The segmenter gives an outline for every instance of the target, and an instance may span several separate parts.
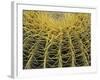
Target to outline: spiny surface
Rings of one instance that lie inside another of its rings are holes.
[[[91,64],[91,54],[90,50],[91,46],[90,47],[91,39],[90,33],[91,19],[91,14],[89,13],[79,13],[63,12],[59,12],[43,11],[27,10],[23,10],[23,69],[33,69],[44,68],[48,68],[67,67],[71,67],[86,66],[90,66]]]

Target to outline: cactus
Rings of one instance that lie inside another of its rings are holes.
[[[23,10],[23,69],[33,69],[46,68],[50,68],[69,67],[73,67],[90,66],[91,64],[91,44],[91,33],[90,29],[91,23],[91,15],[90,13],[86,13],[64,12],[44,11],[30,10]]]

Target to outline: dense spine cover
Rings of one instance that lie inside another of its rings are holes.
[[[71,67],[86,66],[90,66],[91,64],[91,44],[91,33],[90,29],[91,25],[91,14],[89,13],[85,13],[59,12],[45,11],[27,10],[23,10],[23,69],[30,69],[47,68],[66,67]]]

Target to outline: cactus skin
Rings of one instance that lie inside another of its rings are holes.
[[[45,11],[27,10],[23,10],[23,69],[31,69],[48,68],[67,67],[76,67],[87,66],[91,66],[91,44],[91,33],[90,29],[91,25],[91,14],[89,13],[81,13],[63,12],[59,12]]]

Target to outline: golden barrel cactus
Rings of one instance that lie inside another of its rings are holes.
[[[66,12],[47,11],[29,10],[23,10],[23,69],[31,69],[48,68],[67,67],[73,67],[86,66],[90,66],[91,64],[91,44],[91,33],[90,29],[91,25],[91,14],[89,13],[84,13]]]

